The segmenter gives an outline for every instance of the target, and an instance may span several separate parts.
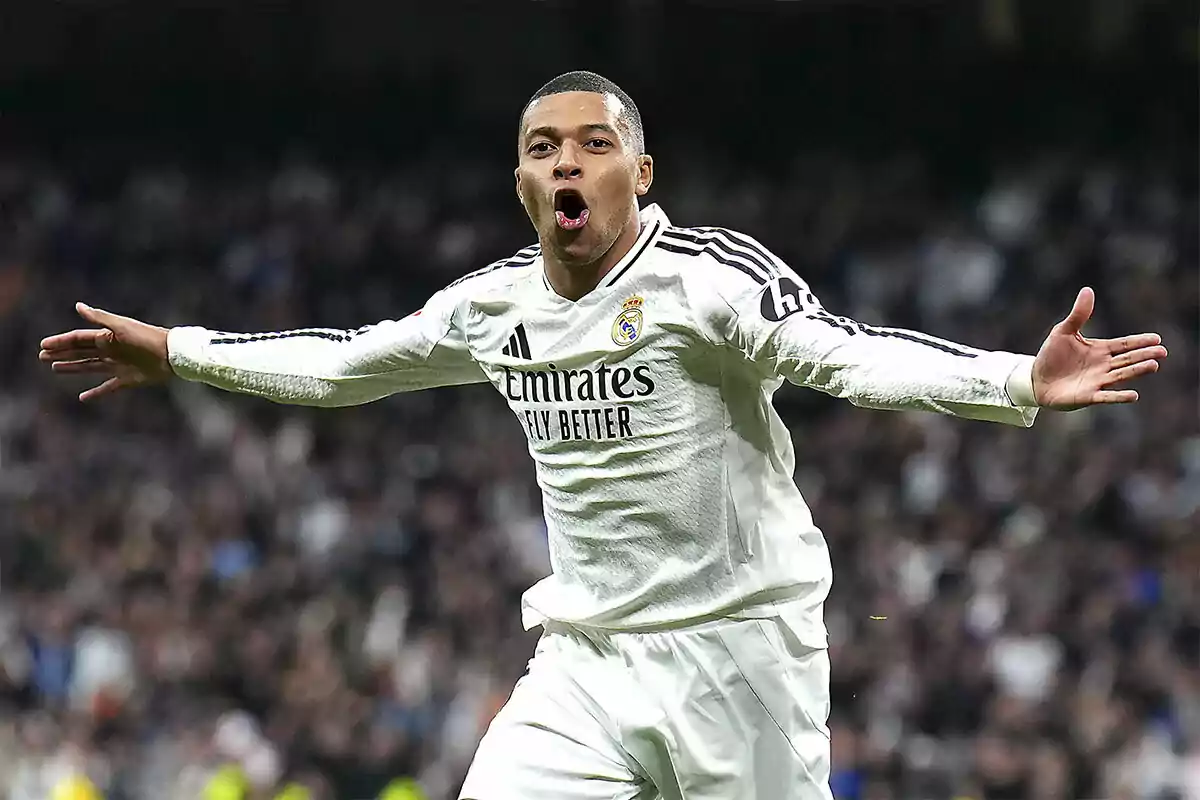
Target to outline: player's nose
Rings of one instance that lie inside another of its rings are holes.
[[[557,180],[580,178],[582,172],[581,162],[574,147],[564,143],[559,152],[559,158],[553,170],[553,177]]]

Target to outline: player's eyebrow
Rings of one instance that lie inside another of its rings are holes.
[[[584,130],[604,132],[619,139],[620,135],[619,131],[611,125],[604,123],[595,123],[584,126]]]
[[[556,141],[562,138],[561,132],[558,128],[548,125],[542,125],[526,131],[524,139],[528,141],[538,137],[544,137]],[[610,124],[602,122],[596,122],[579,126],[578,130],[590,132],[604,132],[619,140],[620,132]]]
[[[544,125],[529,129],[525,132],[524,139],[527,141],[539,137],[543,137],[555,140],[560,138],[558,129],[552,126]]]

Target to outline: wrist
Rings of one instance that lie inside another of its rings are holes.
[[[204,328],[193,326],[177,326],[167,329],[165,345],[167,369],[170,375],[190,380],[196,380],[203,361],[203,346],[210,338]]]
[[[1035,358],[1031,356],[1021,356],[1017,364],[1010,373],[1006,382],[1005,389],[1009,399],[1015,407],[1039,407],[1033,384],[1033,369]]]

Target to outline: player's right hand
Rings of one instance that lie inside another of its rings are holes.
[[[106,380],[79,395],[79,399],[86,402],[125,388],[165,382],[172,374],[168,358],[167,329],[77,303],[76,310],[85,321],[101,327],[93,329],[80,329],[47,337],[40,342],[39,361],[49,364],[54,372],[64,374],[87,374],[107,376]]]

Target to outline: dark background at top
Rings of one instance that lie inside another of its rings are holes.
[[[969,178],[971,165],[999,152],[1059,145],[1099,152],[1152,140],[1156,151],[1195,154],[1198,6],[1193,0],[1043,0],[867,3],[842,1],[707,3],[659,2],[345,3],[315,0],[280,3],[197,2],[175,4],[6,1],[0,13],[0,129],[3,147],[67,158],[86,152],[93,163],[101,159],[237,160],[303,141],[331,160],[392,162],[417,152],[505,158],[511,150],[517,112],[532,90],[561,70],[587,68],[606,73],[633,94],[647,122],[649,150],[668,165],[673,142],[725,150],[761,170],[790,152],[835,146],[861,155],[917,147]],[[1015,36],[1006,42],[988,8],[1011,7]]]

